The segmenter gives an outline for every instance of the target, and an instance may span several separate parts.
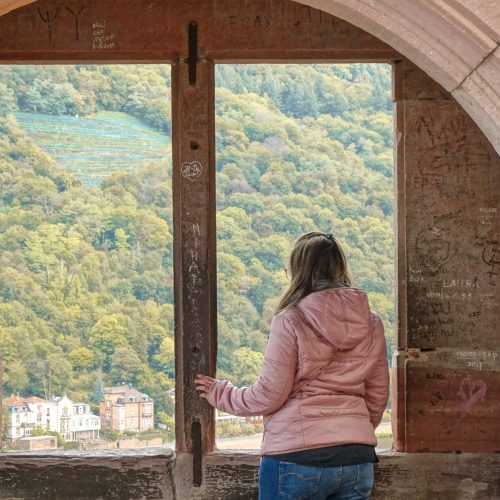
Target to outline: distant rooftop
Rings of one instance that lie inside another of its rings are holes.
[[[60,402],[65,398],[71,401],[65,396],[56,396],[50,399],[51,400],[46,400],[37,396],[22,397],[22,396],[12,394],[11,396],[3,400],[3,404],[10,407],[15,406],[22,406],[28,404],[56,403]],[[75,403],[71,403],[75,406],[84,405],[88,406],[90,403],[81,402]]]
[[[3,404],[4,404],[10,407],[15,406],[22,406],[26,404],[27,399],[19,396],[12,395],[8,398],[3,400]]]
[[[133,388],[131,384],[124,384],[119,386],[107,387],[104,388],[104,394],[109,395],[113,394],[123,396],[117,400],[119,403],[136,402],[150,402],[154,400],[146,394],[142,393],[138,389]]]
[[[24,399],[26,400],[26,401],[33,404],[41,403],[45,403],[47,401],[37,396],[31,396]]]

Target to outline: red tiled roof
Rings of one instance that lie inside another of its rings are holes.
[[[43,399],[39,397],[35,396],[31,396],[25,399],[25,400],[33,404],[39,403],[43,403],[47,402]]]
[[[26,399],[18,396],[12,395],[8,398],[3,400],[3,404],[4,404],[10,407],[17,406],[22,406],[26,404]]]

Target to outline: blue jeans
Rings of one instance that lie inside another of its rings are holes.
[[[332,467],[317,467],[302,465],[276,460],[263,455],[259,470],[259,500],[291,499],[298,500],[302,499],[321,500],[357,500],[369,498],[373,483],[373,463],[366,463],[355,465]]]

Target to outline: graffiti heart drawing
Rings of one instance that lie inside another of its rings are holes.
[[[203,169],[202,165],[198,160],[193,162],[185,162],[182,164],[181,171],[182,176],[188,179],[192,182],[196,179],[201,175]]]
[[[483,380],[472,380],[469,374],[462,381],[457,396],[463,401],[459,406],[461,416],[464,417],[470,413],[475,405],[480,402],[483,403],[486,395],[487,386]]]

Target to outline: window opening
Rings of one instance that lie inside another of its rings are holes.
[[[41,446],[88,449],[120,446],[120,440],[128,438],[127,447],[141,447],[173,442],[174,401],[170,392],[174,386],[171,172],[171,81],[169,65],[17,65],[0,67],[0,288],[0,348],[4,357],[3,449],[37,449],[36,438],[46,434],[58,436],[56,440],[38,441]],[[151,415],[144,419],[134,418],[142,412]]]
[[[293,240],[305,232],[316,230],[334,233],[346,250],[356,284],[368,290],[371,307],[383,317],[390,360],[395,343],[394,247],[393,128],[391,90],[391,66],[386,64],[341,64],[231,65],[216,66],[217,219],[218,299],[218,354],[217,377],[230,379],[236,386],[250,385],[256,380],[262,363],[270,324],[279,297],[287,286],[286,262]],[[217,448],[222,449],[250,449],[259,447],[262,436],[262,421],[260,417],[242,418],[216,412]],[[390,407],[377,431],[380,449],[391,447]]]

